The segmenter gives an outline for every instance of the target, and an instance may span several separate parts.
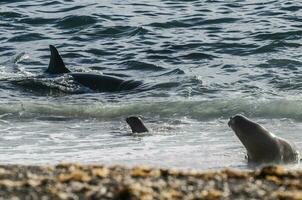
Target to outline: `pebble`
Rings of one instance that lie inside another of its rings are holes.
[[[180,200],[206,199],[210,200],[223,199],[302,199],[302,171],[289,171],[280,166],[269,166],[252,171],[232,169],[227,169],[206,172],[195,170],[187,171],[183,171],[175,169],[162,169],[146,167],[136,167],[130,168],[122,166],[115,166],[107,167],[98,165],[64,164],[60,164],[55,166],[38,166],[4,165],[0,166],[0,200],[5,199],[17,200],[34,199],[38,199],[49,200],[47,199],[82,200],[110,199],[117,200],[167,200],[171,199]]]

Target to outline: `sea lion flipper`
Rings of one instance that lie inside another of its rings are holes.
[[[66,68],[62,58],[61,57],[58,51],[53,45],[49,45],[50,50],[51,54],[49,65],[46,71],[47,73],[54,74],[69,73],[70,71]]]

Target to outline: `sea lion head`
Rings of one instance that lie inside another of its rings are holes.
[[[230,117],[228,124],[239,138],[241,140],[247,137],[251,137],[254,135],[262,134],[264,133],[268,133],[268,131],[263,127],[257,123],[256,123],[252,121],[246,117],[238,114],[232,117]]]
[[[139,133],[148,132],[148,130],[145,126],[140,117],[135,116],[131,116],[126,118],[126,121],[131,128],[133,133]]]

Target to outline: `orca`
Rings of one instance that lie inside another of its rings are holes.
[[[125,80],[112,76],[99,74],[79,72],[72,72],[65,66],[64,62],[57,49],[53,45],[49,45],[51,55],[48,67],[45,72],[52,75],[68,74],[78,83],[92,90],[100,92],[116,92],[135,89],[143,84],[142,81],[129,80]]]

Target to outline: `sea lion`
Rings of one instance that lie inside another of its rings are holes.
[[[133,134],[134,133],[139,133],[148,132],[148,130],[142,121],[140,117],[135,116],[131,116],[126,118],[126,121],[131,128]]]
[[[228,124],[232,129],[245,147],[247,151],[248,162],[259,163],[290,163],[299,162],[299,154],[295,146],[290,142],[282,138],[276,136],[270,132],[260,125],[250,120],[244,116],[240,115],[236,115],[230,118]]]
[[[68,74],[68,75],[72,76],[75,81],[83,85],[84,86],[96,91],[101,92],[115,92],[127,90],[131,90],[138,87],[138,86],[142,85],[142,81],[129,80],[125,80],[115,77],[106,75],[90,73],[84,73],[80,72],[76,73],[71,72],[65,65],[62,58],[59,53],[57,49],[52,45],[49,46],[51,54],[51,55],[48,67],[46,71],[45,72],[52,75]]]

